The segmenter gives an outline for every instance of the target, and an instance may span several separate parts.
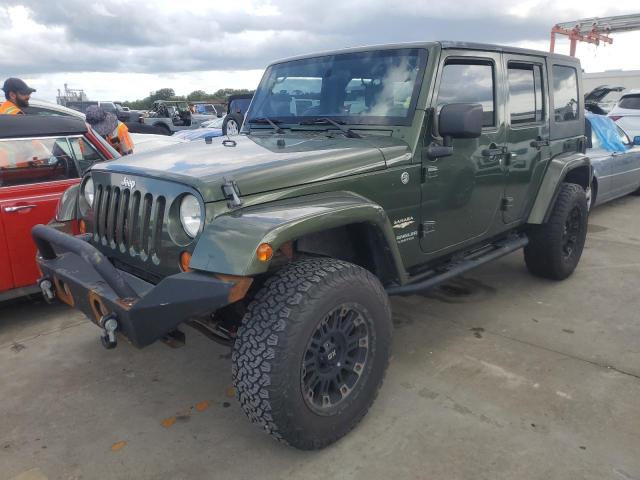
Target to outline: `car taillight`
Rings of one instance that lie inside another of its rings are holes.
[[[608,117],[614,121],[614,122],[620,119],[621,118],[623,117],[619,115],[613,115]]]

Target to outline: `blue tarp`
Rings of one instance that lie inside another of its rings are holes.
[[[592,129],[592,135],[596,135],[601,144],[601,148],[608,151],[615,152],[622,152],[627,150],[627,147],[623,144],[615,123],[609,117],[602,115],[590,114],[586,114],[586,118],[590,121]]]

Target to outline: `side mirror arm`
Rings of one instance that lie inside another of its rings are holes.
[[[446,157],[453,155],[453,142],[451,136],[444,136],[443,139],[443,145],[432,143],[427,147],[427,156],[431,159],[435,159],[439,158]]]

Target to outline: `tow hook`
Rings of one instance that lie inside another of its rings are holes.
[[[53,285],[51,281],[48,277],[44,277],[39,280],[38,284],[42,292],[44,298],[47,303],[52,303],[55,298],[55,294],[53,289]]]
[[[102,329],[101,342],[103,346],[107,349],[114,349],[117,345],[117,341],[115,333],[118,327],[117,316],[112,313],[104,315],[100,318],[99,324]]]

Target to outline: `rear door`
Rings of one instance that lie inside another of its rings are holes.
[[[504,159],[504,164],[507,172],[502,210],[504,224],[519,221],[528,210],[529,203],[534,199],[550,157],[549,136],[548,99],[546,98],[545,87],[547,75],[544,57],[539,57],[524,55],[504,54],[504,63],[507,74],[508,95],[507,106],[507,152]]]
[[[8,268],[3,268],[0,286],[4,289],[17,288],[34,284],[38,277],[35,261],[36,248],[31,238],[31,228],[37,224],[46,224],[54,218],[58,199],[67,188],[79,181],[79,175],[91,165],[96,158],[101,159],[93,147],[81,136],[69,137],[58,137],[0,140],[0,222],[4,227],[4,245],[0,242],[0,246],[3,250],[0,257],[9,257]],[[10,284],[8,274],[9,268],[11,272]]]

